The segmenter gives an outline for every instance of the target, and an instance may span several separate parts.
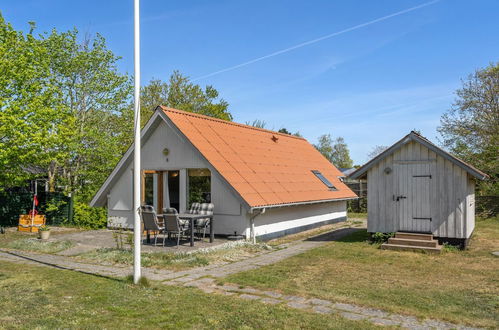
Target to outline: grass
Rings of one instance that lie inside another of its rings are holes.
[[[29,238],[33,238],[33,239],[38,237],[38,233],[29,233],[13,231],[8,231],[4,234],[0,234],[0,248],[5,247],[6,247],[14,241]]]
[[[0,248],[6,248],[30,251],[46,253],[55,253],[72,247],[74,244],[68,241],[58,242],[38,240],[38,233],[20,232],[13,228],[9,228],[5,234],[0,234]],[[77,231],[80,229],[72,228],[58,228],[52,227],[50,237],[57,237],[57,235],[64,234],[71,232]]]
[[[146,252],[142,253],[142,265],[145,267],[151,267],[167,269],[180,270],[212,264],[221,263],[232,262],[246,258],[255,254],[271,250],[270,246],[262,243],[254,244],[244,241],[240,241],[222,244],[218,246],[186,252]],[[133,251],[126,249],[102,248],[79,255],[77,258],[98,263],[129,265],[133,265]]]
[[[26,239],[15,240],[8,243],[6,247],[19,250],[30,251],[44,253],[54,253],[62,251],[74,246],[74,243],[67,241],[46,241],[35,238],[24,238]]]
[[[243,272],[229,276],[226,281],[240,285],[279,290],[283,293],[315,297],[335,301],[347,302],[386,310],[391,312],[414,315],[423,318],[431,318],[477,326],[495,328],[499,326],[499,259],[490,253],[499,250],[499,218],[478,221],[476,230],[469,250],[461,251],[447,247],[442,255],[429,255],[420,253],[379,250],[379,245],[367,243],[368,235],[364,230],[352,234],[340,241],[334,242],[275,264],[263,267],[257,271]]]
[[[347,216],[349,220],[352,219],[367,219],[367,213],[362,213],[348,212]]]
[[[194,288],[164,286],[152,281],[147,285],[133,286],[126,279],[117,280],[69,271],[0,261],[0,288],[2,299],[0,299],[0,327],[9,329],[22,328],[50,329],[59,328],[71,329],[120,328],[125,328],[209,329],[288,329],[305,328],[328,329],[374,329],[374,326],[364,321],[350,321],[335,314],[323,315],[293,309],[280,305],[271,305],[220,295],[208,295]]]

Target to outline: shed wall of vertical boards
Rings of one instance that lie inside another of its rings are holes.
[[[431,177],[429,190],[430,196],[431,230],[432,234],[437,237],[458,238],[469,238],[474,228],[475,217],[474,192],[475,181],[470,177],[466,171],[417,142],[411,141],[380,161],[367,171],[368,191],[368,232],[395,232],[400,230],[396,198],[400,194],[395,173],[399,164],[424,163],[429,164]],[[390,168],[392,172],[388,174],[384,173],[386,168]]]

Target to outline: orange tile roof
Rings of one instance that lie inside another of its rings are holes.
[[[316,150],[309,142],[302,138],[191,113],[161,106],[166,115],[191,142],[221,175],[240,195],[250,207],[261,207],[280,204],[287,204],[331,200],[357,197],[338,177],[344,175]],[[318,170],[336,187],[337,191],[332,191],[313,174],[311,170]]]

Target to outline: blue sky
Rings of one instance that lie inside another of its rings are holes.
[[[298,131],[313,144],[322,133],[345,137],[356,165],[364,163],[370,150],[376,145],[390,145],[414,128],[433,141],[437,141],[440,115],[450,107],[454,99],[454,91],[461,86],[461,80],[476,69],[499,60],[499,0],[441,0],[418,9],[316,42],[239,68],[196,80],[201,85],[211,84],[220,91],[221,96],[229,102],[235,121],[243,123],[255,119],[265,120],[269,129],[287,128],[292,131]],[[167,79],[172,71],[177,69],[194,79],[312,40],[429,2],[420,0],[364,1],[321,1],[259,0],[237,1],[167,1],[141,0],[142,80],[146,82],[153,78]],[[122,58],[119,69],[125,72],[133,73],[133,1],[55,0],[0,0],[0,9],[5,18],[18,29],[28,29],[27,21],[36,21],[39,33],[54,28],[61,31],[76,27],[83,33],[100,33],[106,38],[109,48]]]

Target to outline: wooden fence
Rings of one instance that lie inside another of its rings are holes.
[[[348,201],[347,205],[348,209],[348,212],[361,213],[367,213],[367,181],[363,180],[358,181],[356,180],[345,180],[345,184],[354,192],[359,196],[359,199]]]

